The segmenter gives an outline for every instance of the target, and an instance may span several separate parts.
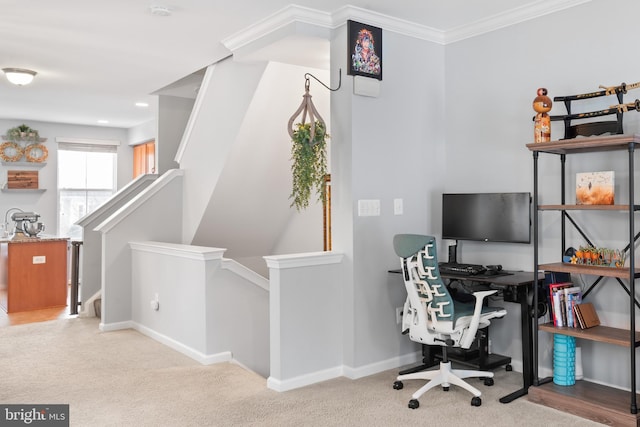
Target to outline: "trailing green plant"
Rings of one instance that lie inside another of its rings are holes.
[[[324,204],[326,191],[325,178],[327,171],[326,140],[330,137],[326,132],[325,124],[316,120],[313,141],[311,141],[311,123],[298,123],[293,133],[291,155],[292,164],[291,168],[293,176],[292,192],[290,196],[293,200],[290,206],[295,206],[297,210],[301,211],[308,207],[312,191],[315,190],[319,201]]]

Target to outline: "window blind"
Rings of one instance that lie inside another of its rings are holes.
[[[121,142],[114,140],[97,140],[85,139],[63,138],[56,138],[59,150],[93,152],[116,153],[119,146]]]

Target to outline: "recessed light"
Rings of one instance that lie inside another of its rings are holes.
[[[144,102],[137,102],[136,101],[135,106],[140,107],[148,107],[149,105],[148,103]]]
[[[98,120],[98,123],[101,124],[107,124],[110,122],[107,120]]]

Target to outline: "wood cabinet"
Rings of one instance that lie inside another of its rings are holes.
[[[582,138],[526,145],[533,154],[534,166],[534,211],[533,221],[534,243],[534,272],[539,270],[594,276],[595,280],[587,292],[607,278],[613,278],[624,286],[629,296],[629,306],[620,308],[621,312],[628,314],[630,328],[626,329],[599,326],[585,330],[565,327],[555,327],[553,323],[537,325],[538,332],[569,335],[581,339],[627,348],[629,352],[628,364],[617,368],[628,370],[631,381],[631,390],[627,391],[580,380],[574,386],[558,386],[549,380],[538,379],[538,334],[534,334],[534,368],[535,386],[528,389],[529,400],[608,425],[640,425],[637,406],[638,397],[636,383],[636,350],[640,343],[640,333],[636,332],[635,319],[635,309],[638,304],[635,297],[635,281],[640,275],[640,270],[635,268],[635,214],[640,208],[634,201],[634,153],[640,142],[640,135],[614,135],[610,136]],[[562,254],[566,250],[565,237],[565,222],[569,221],[574,227],[579,228],[568,213],[578,211],[616,211],[626,213],[628,218],[628,249],[627,264],[622,268],[572,264],[560,262],[539,264],[539,241],[538,218],[545,211],[557,211],[561,213],[562,239]],[[628,152],[628,180],[623,186],[628,192],[629,204],[609,205],[579,205],[566,203],[565,161],[567,155],[610,151]],[[538,158],[541,153],[557,155],[561,163],[561,204],[551,205],[538,205]],[[533,307],[537,307],[539,296],[536,288]],[[583,358],[590,356],[583,353]]]
[[[142,174],[148,174],[155,173],[155,141],[152,141],[134,146],[134,150],[133,179]]]
[[[0,306],[8,313],[34,310],[52,307],[63,307],[67,305],[67,253],[68,239],[49,239],[28,239],[16,241],[6,241],[0,242],[0,293]]]

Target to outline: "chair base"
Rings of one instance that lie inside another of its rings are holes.
[[[480,401],[481,392],[462,379],[467,378],[485,378],[485,385],[493,385],[493,379],[494,373],[489,371],[452,369],[451,362],[447,362],[440,362],[440,367],[438,370],[424,371],[399,375],[394,388],[398,389],[402,388],[401,382],[398,387],[398,382],[406,380],[429,380],[426,384],[416,391],[412,396],[412,401],[416,401],[425,393],[436,386],[441,385],[445,391],[449,389],[450,385],[456,385],[468,391],[474,395],[474,399],[472,399],[472,405],[476,406],[480,406]]]

